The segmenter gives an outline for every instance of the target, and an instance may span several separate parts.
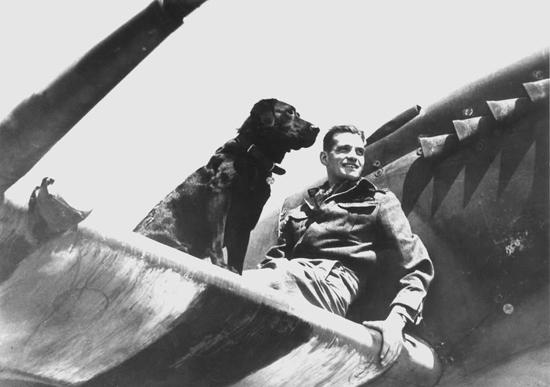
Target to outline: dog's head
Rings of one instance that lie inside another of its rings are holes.
[[[239,130],[239,135],[245,135],[259,147],[276,162],[281,162],[285,153],[291,151],[309,147],[313,145],[319,132],[319,128],[302,119],[294,107],[284,102],[273,99],[263,99],[256,103],[253,107],[248,118]]]

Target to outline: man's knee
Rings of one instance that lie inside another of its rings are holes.
[[[281,272],[275,268],[265,267],[260,267],[260,268],[249,270],[245,270],[242,277],[256,284],[262,286],[267,286],[279,291],[282,287],[284,282],[282,278]]]

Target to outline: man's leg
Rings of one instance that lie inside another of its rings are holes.
[[[265,285],[293,297],[304,299],[316,306],[344,317],[351,302],[356,297],[359,285],[357,277],[339,262],[330,260],[318,259],[299,259],[289,260],[281,258],[279,259],[268,259],[261,263],[260,269],[248,270],[243,273],[244,277],[257,283]]]

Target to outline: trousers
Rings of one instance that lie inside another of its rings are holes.
[[[357,275],[338,261],[333,260],[297,258],[290,260],[283,258],[267,258],[255,269],[243,271],[243,277],[258,284],[263,284],[292,297],[300,297],[306,300],[311,304],[341,316],[345,316],[351,303],[357,296],[360,284]]]

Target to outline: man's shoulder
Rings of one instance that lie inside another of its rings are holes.
[[[387,206],[391,207],[395,205],[400,205],[400,201],[393,191],[386,187],[382,187],[378,186],[371,182],[365,179],[367,181],[370,183],[370,193],[369,195],[370,199],[375,201],[386,207]]]
[[[400,201],[397,197],[394,193],[394,192],[387,188],[379,188],[377,187],[374,193],[374,199],[382,202],[395,201]]]
[[[370,197],[375,199],[382,198],[387,196],[392,197],[390,196],[395,196],[392,191],[385,187],[380,187],[376,185],[369,180],[365,178],[361,178],[357,186],[364,192],[368,193]]]
[[[393,195],[393,193],[390,189],[386,188],[379,187],[375,187],[375,188],[373,191],[375,195],[384,196],[389,195]]]

